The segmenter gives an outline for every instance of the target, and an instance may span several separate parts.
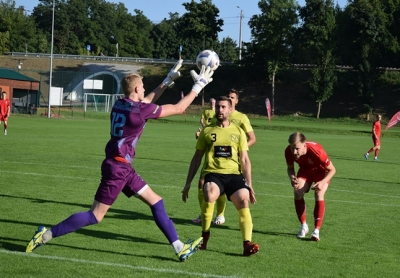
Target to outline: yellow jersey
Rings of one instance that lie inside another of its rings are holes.
[[[200,133],[196,146],[196,149],[205,151],[205,157],[202,172],[202,176],[203,176],[209,173],[228,174],[241,174],[241,169],[239,155],[240,151],[248,151],[247,139],[246,135],[242,128],[234,124],[231,124],[227,127],[223,128],[216,125],[216,123],[212,123],[204,128]]]

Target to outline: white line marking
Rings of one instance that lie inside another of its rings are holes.
[[[28,253],[12,251],[4,250],[0,249],[0,253],[3,253],[11,255],[32,257],[34,258],[55,260],[62,261],[66,261],[84,264],[90,264],[115,267],[121,268],[125,268],[144,271],[166,273],[170,273],[175,274],[184,275],[188,277],[193,276],[209,277],[222,278],[235,278],[239,276],[225,276],[205,273],[191,272],[184,271],[175,269],[156,268],[152,268],[143,266],[134,266],[123,264],[104,262],[93,261],[87,260],[70,258],[54,256],[40,255],[32,253]]]

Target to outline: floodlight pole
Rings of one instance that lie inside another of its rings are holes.
[[[51,95],[52,79],[53,58],[53,51],[54,33],[54,22],[55,4],[55,0],[53,0],[52,20],[52,25],[51,42],[51,46],[50,65],[50,70],[49,83],[48,102],[48,118],[51,118],[51,110],[50,99]]]
[[[239,55],[238,59],[241,60],[242,56],[242,20],[244,16],[243,15],[243,11],[241,8],[240,17],[240,24],[239,41]],[[240,7],[238,6],[236,7],[240,9]]]

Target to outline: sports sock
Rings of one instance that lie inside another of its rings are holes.
[[[302,199],[298,200],[294,200],[296,212],[299,220],[301,224],[306,223],[306,207],[305,202],[303,197]]]
[[[55,238],[75,231],[83,227],[99,223],[91,210],[84,212],[80,212],[72,215],[68,218],[56,225],[51,228],[52,236]]]
[[[184,243],[179,240],[177,240],[175,241],[171,244],[174,249],[176,254],[180,252],[183,248],[184,247]]]
[[[153,215],[154,220],[158,227],[163,233],[171,244],[177,240],[179,238],[173,223],[168,216],[165,211],[163,199],[160,200],[160,201],[150,207]]]
[[[215,202],[210,203],[203,200],[202,205],[202,211],[201,215],[202,219],[202,231],[206,232],[210,230],[212,219],[213,212],[214,210]]]
[[[223,216],[224,214],[224,213],[226,206],[226,201],[227,199],[226,194],[222,194],[217,200],[216,202],[217,208],[217,216]]]
[[[373,152],[374,150],[372,147],[367,153],[369,154]]]
[[[239,210],[238,209],[239,219],[239,225],[242,236],[243,241],[247,241],[251,242],[252,238],[252,232],[253,226],[252,219],[249,208],[244,208]]]
[[[203,189],[198,189],[198,199],[200,208],[201,210],[203,199],[204,201],[204,193]]]
[[[314,221],[315,229],[321,230],[320,229],[320,228],[322,225],[323,220],[324,218],[325,208],[325,204],[324,200],[318,200],[320,201],[315,201],[314,214]]]
[[[379,158],[378,157],[380,150],[381,149],[376,149],[375,152],[375,158]]]

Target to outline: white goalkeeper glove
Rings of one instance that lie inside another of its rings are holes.
[[[193,85],[192,90],[196,92],[197,94],[198,95],[203,88],[213,80],[212,78],[211,78],[214,72],[209,66],[207,67],[206,67],[203,65],[200,71],[199,75],[193,70],[190,71],[190,73],[195,84]]]
[[[181,68],[183,60],[181,58],[174,66],[170,71],[167,76],[162,83],[163,84],[168,87],[171,88],[175,83],[174,84],[174,80],[181,76],[181,74],[179,71],[180,67]]]

